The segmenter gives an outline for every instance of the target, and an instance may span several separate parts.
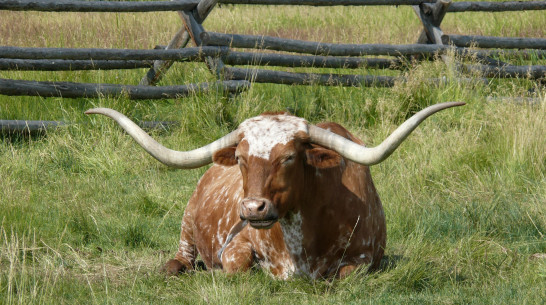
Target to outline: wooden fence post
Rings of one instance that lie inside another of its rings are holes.
[[[201,38],[201,34],[205,32],[202,23],[216,4],[218,0],[201,0],[196,9],[189,11],[180,11],[179,14],[185,25],[186,29],[196,46],[202,46],[203,42]],[[205,61],[209,70],[213,73],[215,73],[218,78],[221,79],[224,72],[225,65],[222,60],[218,58],[207,57]]]
[[[157,60],[153,62],[153,66],[140,81],[139,85],[153,85],[157,84],[162,77],[165,72],[170,68],[174,61]],[[183,26],[171,41],[165,48],[166,50],[173,49],[183,48],[188,44],[190,37]]]
[[[418,43],[430,43],[439,45],[443,45],[442,38],[443,33],[439,27],[451,3],[451,0],[439,0],[433,4],[424,3],[412,6],[412,7],[422,24],[424,29],[422,31],[418,39]],[[453,63],[453,59],[443,53],[440,58],[448,65]]]
[[[193,10],[187,12],[185,11],[178,11],[181,18],[184,23],[184,25],[170,42],[166,49],[179,48],[185,48],[191,38],[194,41],[193,27],[189,26],[189,15],[192,15],[195,23],[201,25],[212,10],[218,1],[216,0],[201,0]],[[140,85],[154,85],[158,83],[171,66],[173,62],[171,61],[156,61],[153,68],[149,70],[145,76],[141,79]],[[218,62],[218,61],[207,58],[207,64],[210,66],[209,62],[214,63]],[[201,45],[196,43],[196,46]],[[219,66],[219,62],[217,66]]]
[[[428,43],[426,44],[442,42],[441,38],[441,34],[440,25],[451,3],[451,0],[440,0],[433,4],[425,3],[418,5],[412,6],[412,7],[423,24],[424,28],[421,32],[419,37],[416,43]]]

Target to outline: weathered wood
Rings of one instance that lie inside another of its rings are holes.
[[[217,4],[218,0],[201,0],[194,11],[194,16],[196,20],[201,25],[212,10],[216,4]]]
[[[311,54],[316,55],[343,56],[384,55],[397,56],[402,55],[425,54],[433,54],[437,52],[446,52],[449,47],[445,46],[414,44],[406,45],[370,44],[342,44],[322,43],[306,41],[279,38],[268,36],[225,34],[210,32],[202,32],[201,37],[205,45],[213,46],[230,46],[236,48],[247,48],[266,49],[280,51]]]
[[[380,5],[418,5],[422,3],[434,3],[434,0],[222,0],[218,1],[202,0],[148,1],[141,2],[131,1],[105,1],[51,0],[47,1],[39,0],[5,0],[0,2],[0,10],[6,10],[25,11],[23,10],[66,12],[70,11],[75,12],[138,12],[191,10],[197,5],[201,5],[198,9],[198,16],[207,16],[211,8],[218,2],[228,4],[284,5],[330,6],[340,5],[347,6]],[[456,2],[449,8],[448,12],[483,11],[495,12],[502,11],[541,10],[546,10],[546,3],[543,1],[511,1],[509,2]],[[197,18],[199,22],[205,20]]]
[[[88,70],[104,70],[125,69],[148,68],[152,66],[153,62],[149,60],[147,61],[141,61],[133,60],[129,61],[115,60],[63,60],[59,59],[51,60],[19,59],[0,59],[0,70],[40,71],[65,71]]]
[[[159,61],[154,63],[154,68],[149,70],[147,74],[143,78],[140,83],[142,85],[153,85],[157,84],[168,70],[172,64],[172,61]],[[218,0],[201,0],[197,6],[192,12],[196,21],[200,24],[205,20],[216,4]],[[190,33],[186,29],[186,23],[181,31],[179,31],[172,40],[167,49],[184,48],[190,40]],[[179,14],[184,21],[184,16],[180,13],[185,10],[180,10]],[[183,39],[178,37],[184,34]]]
[[[433,0],[220,0],[219,3],[228,4],[243,4],[266,5],[295,5],[318,6],[328,6],[341,5],[345,6],[384,5],[418,5],[422,3],[433,3],[437,1]],[[546,10],[546,1],[519,1],[497,2],[490,2],[480,1],[478,2],[456,2],[451,5],[448,12],[483,11],[493,12],[508,11],[535,10]]]
[[[477,73],[489,78],[516,78],[514,77],[533,79],[546,79],[546,66],[542,65],[522,66],[511,66],[497,67],[486,65],[464,65],[464,67],[468,72]]]
[[[492,48],[515,49],[546,49],[546,38],[534,38],[512,37],[475,36],[467,35],[442,35],[442,41],[446,44],[453,44],[459,47],[466,47],[475,46],[481,48]]]
[[[475,55],[479,58],[487,56],[497,57],[501,56],[511,58],[517,58],[529,60],[530,59],[546,59],[546,50],[474,50],[462,49],[458,54],[465,56],[471,56]]]
[[[202,46],[203,44],[201,37],[201,34],[204,33],[204,29],[202,25],[196,20],[193,13],[185,11],[180,11],[179,14],[185,25],[186,29],[196,46]],[[213,58],[209,56],[204,59],[210,71],[215,74],[218,78],[222,77],[224,66],[223,62],[218,58]]]
[[[419,37],[417,43],[421,44],[426,43],[432,43],[441,44],[441,31],[439,27],[448,9],[451,4],[451,0],[440,0],[433,4],[424,3],[417,6],[412,6],[415,12],[421,21],[424,28],[421,32]]]
[[[265,53],[231,52],[222,58],[225,64],[236,65],[254,65],[271,66],[294,67],[338,68],[356,69],[359,68],[394,69],[403,69],[403,62],[399,59],[371,58],[346,57],[317,56]]]
[[[198,60],[202,57],[211,56],[218,56],[226,54],[229,50],[226,48],[210,47],[190,48],[171,50],[146,50],[124,49],[100,49],[96,48],[86,49],[54,48],[37,48],[9,47],[5,46],[0,48],[0,58],[27,59],[58,59],[81,60],[152,60],[157,59],[181,61],[185,61]]]
[[[358,87],[362,86],[371,87],[393,87],[396,81],[402,80],[403,78],[387,76],[359,75],[322,74],[308,73],[295,73],[289,72],[254,69],[248,69],[225,67],[225,75],[226,79],[242,79],[258,83],[270,83],[290,85],[314,85],[337,86],[349,86]]]
[[[476,56],[476,60],[477,59],[479,63],[496,67],[506,66],[511,65],[501,60],[490,58],[489,56],[483,57]]]
[[[0,2],[0,10],[25,11],[71,12],[141,12],[168,11],[189,10],[195,8],[198,4],[200,0],[185,0],[163,1],[147,1],[143,2],[129,1],[92,1],[70,0],[5,0]]]
[[[322,85],[326,86],[381,87],[392,87],[397,82],[405,82],[408,80],[404,77],[381,76],[369,75],[351,75],[329,74],[301,73],[297,73],[256,69],[247,69],[226,67],[224,77],[231,79],[243,79],[258,83],[270,83],[292,85]],[[458,82],[471,84],[480,81],[486,84],[490,81],[484,78],[459,78],[455,80]],[[449,81],[444,78],[433,78],[425,80],[431,84],[440,85],[444,84]]]
[[[439,26],[444,17],[451,2],[450,0],[440,0],[432,5],[428,5],[422,4],[418,6],[412,6],[412,7],[423,25],[425,35],[424,39],[419,38],[418,43],[428,42],[433,44],[442,45],[442,37],[443,33]],[[442,53],[441,58],[446,65],[451,65],[456,64],[452,57]]]
[[[0,120],[0,133],[38,133],[47,131],[55,129],[61,126],[65,126],[69,124],[62,121],[53,121],[31,120]],[[137,124],[138,125],[145,130],[166,129],[170,127],[179,125],[179,122],[169,121],[138,121]]]
[[[197,22],[195,18],[191,12],[179,11],[181,12],[178,12],[180,17],[184,23],[186,31],[188,32],[192,40],[196,46],[200,46],[202,45],[202,41],[200,36],[204,31],[203,26]]]
[[[264,5],[294,5],[317,6],[349,6],[378,5],[418,5],[424,2],[435,2],[435,0],[220,0],[219,3],[228,4],[241,4]]]
[[[285,39],[274,37],[264,36],[224,34],[210,32],[205,32],[200,35],[205,45],[226,46],[241,48],[269,49],[271,50],[321,55],[340,56],[383,55],[393,56],[421,54],[429,55],[444,54],[450,50],[454,51],[457,55],[466,56],[476,56],[480,57],[501,55],[530,58],[536,57],[540,59],[546,58],[546,53],[542,50],[478,50],[462,48],[455,48],[443,45],[426,45],[420,44],[398,45],[376,44],[334,44]]]
[[[40,121],[18,120],[0,120],[0,133],[22,133],[20,132],[28,133],[32,133],[43,132],[49,129],[54,129],[60,126],[64,126],[67,125],[63,122],[55,121]]]
[[[157,60],[153,62],[153,66],[140,81],[139,85],[155,85],[161,78],[166,71],[170,68],[174,61],[164,60]],[[161,48],[166,50],[175,49],[180,49],[185,47],[191,38],[183,26],[173,38],[169,44],[165,47]]]
[[[182,97],[194,93],[204,93],[216,90],[223,90],[227,92],[236,92],[248,89],[251,84],[246,81],[230,81],[211,83],[190,84],[186,85],[157,87],[108,84],[98,84],[63,82],[44,82],[20,80],[0,79],[0,94],[14,96],[31,96],[52,97],[75,98],[95,98],[105,96],[125,96],[129,99],[135,100],[140,99],[166,99]]]
[[[470,12],[474,11],[495,12],[514,11],[531,10],[546,10],[546,1],[513,1],[497,2],[475,1],[469,2],[456,2],[452,4],[448,10],[448,12]]]
[[[231,52],[223,57],[225,64],[236,65],[258,65],[292,67],[342,68],[352,69],[361,68],[392,69],[403,69],[402,60],[396,59],[372,58],[342,57],[311,56],[284,54],[259,53],[237,52]],[[62,71],[123,69],[146,68],[152,66],[153,61],[113,61],[99,60],[95,61],[87,60],[43,60],[21,59],[0,59],[0,70],[41,71]],[[142,83],[141,81],[140,85],[149,85],[149,83]]]

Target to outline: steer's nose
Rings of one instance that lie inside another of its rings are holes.
[[[278,219],[278,214],[276,209],[270,200],[263,198],[248,197],[242,200],[241,205],[240,216],[242,220],[248,220],[251,226],[257,229],[266,229],[271,228]]]
[[[257,219],[263,219],[267,214],[267,207],[269,200],[262,198],[246,198],[242,200],[241,214],[241,218],[252,220]]]

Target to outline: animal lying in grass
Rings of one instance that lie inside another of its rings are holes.
[[[101,108],[88,110],[86,114],[103,114],[115,120],[151,155],[166,165],[179,168],[195,168],[214,163],[200,180],[184,212],[178,251],[174,258],[167,262],[164,269],[168,274],[175,274],[194,269],[198,253],[208,268],[220,268],[229,273],[244,271],[257,264],[277,278],[286,279],[296,274],[316,278],[344,277],[359,266],[369,264],[372,269],[377,268],[384,253],[386,241],[386,224],[382,205],[367,166],[379,163],[386,159],[423,120],[437,111],[465,104],[453,102],[433,105],[416,114],[397,129],[381,144],[373,148],[364,147],[362,142],[337,123],[310,124],[303,119],[283,113],[268,113],[246,120],[234,131],[214,142],[193,151],[183,152],[168,149],[155,141],[125,116],[111,109]]]

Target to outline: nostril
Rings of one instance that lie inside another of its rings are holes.
[[[263,212],[265,209],[266,205],[265,201],[261,201],[259,207],[258,205],[258,210],[259,212]]]

